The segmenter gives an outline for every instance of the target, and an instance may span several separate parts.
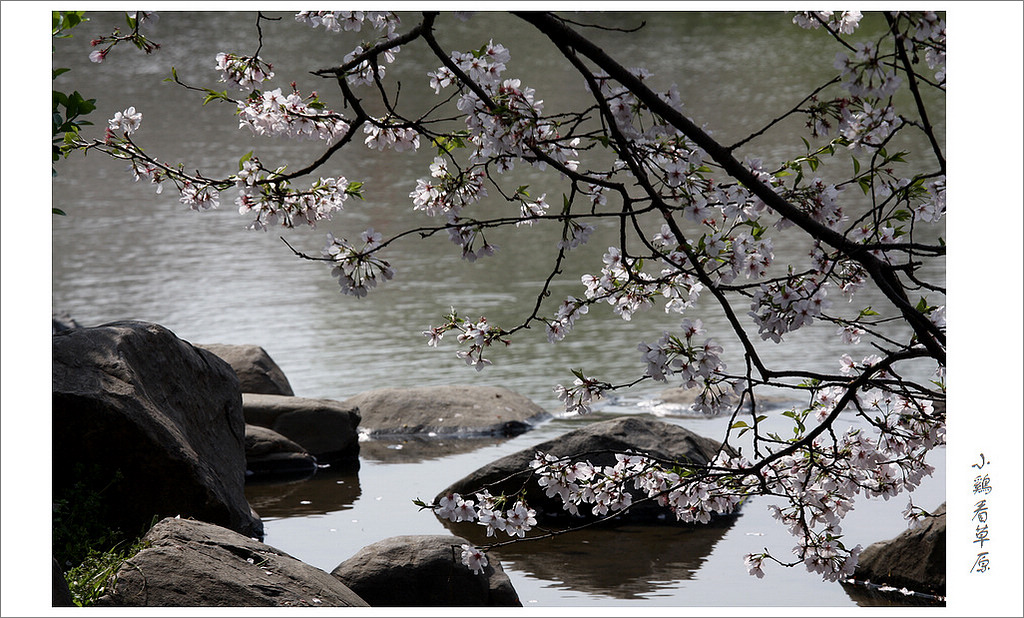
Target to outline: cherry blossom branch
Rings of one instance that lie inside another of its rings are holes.
[[[924,131],[929,140],[934,154],[939,164],[941,173],[945,175],[946,165],[945,158],[941,147],[938,143],[934,130],[929,120],[928,114],[920,93],[917,83],[916,74],[910,63],[903,40],[903,36],[897,28],[896,19],[890,12],[885,12],[885,16],[894,40],[898,57],[903,66],[908,81],[908,85],[915,101],[917,109],[924,127]]]
[[[862,248],[831,229],[817,222],[781,197],[732,156],[731,152],[716,141],[691,121],[658,97],[640,80],[607,55],[602,49],[569,28],[556,17],[548,13],[517,13],[516,15],[534,26],[560,47],[570,46],[594,62],[611,77],[626,87],[654,112],[684,133],[706,152],[730,174],[786,219],[862,264],[884,295],[896,306],[929,351],[941,364],[945,364],[944,334],[910,304],[897,278],[880,260]]]

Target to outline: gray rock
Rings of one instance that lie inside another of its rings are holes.
[[[247,466],[247,482],[307,478],[315,474],[317,467],[317,460],[298,444],[270,429],[254,425],[246,424],[245,429],[246,460]]]
[[[892,539],[874,543],[863,550],[854,574],[854,579],[875,584],[907,589],[916,592],[945,597],[946,575],[946,506],[944,502],[934,513],[937,517],[929,518],[921,527],[906,530]]]
[[[385,388],[368,391],[345,400],[344,404],[360,409],[364,429],[372,438],[416,434],[424,435],[432,433],[442,436],[460,435],[471,436],[514,436],[529,430],[533,424],[551,417],[545,410],[524,396],[502,387],[452,385],[446,386],[407,388]]]
[[[558,497],[548,498],[535,480],[530,479],[531,463],[537,450],[559,457],[573,457],[603,466],[616,464],[615,454],[630,450],[663,460],[703,465],[715,458],[722,446],[719,442],[698,435],[677,425],[646,417],[627,416],[590,424],[582,428],[501,458],[467,475],[438,494],[435,503],[447,494],[458,493],[468,497],[486,487],[495,497],[501,493],[516,494],[525,485],[528,505],[537,511],[538,522],[551,522],[570,518]],[[675,518],[666,509],[651,502],[633,504],[629,512],[620,516],[619,521],[664,521],[674,524]],[[634,500],[643,496],[630,487]],[[589,519],[583,515],[582,508],[580,518]]]
[[[183,519],[166,519],[157,523],[142,540],[149,545],[120,567],[111,590],[97,601],[100,606],[191,607],[265,606],[333,606],[366,607],[366,602],[336,578],[279,550],[237,533],[208,523]]]
[[[476,574],[461,562],[461,545],[469,542],[464,538],[446,535],[416,535],[391,537],[365,547],[353,557],[337,566],[331,573],[372,606],[414,606],[427,607],[458,606],[521,607],[519,597],[497,559],[492,555],[488,556],[488,565],[481,574]]]
[[[211,353],[194,347],[160,325],[125,321],[97,327],[68,330],[52,336],[53,487],[55,496],[78,481],[71,472],[83,466],[100,470],[102,497],[107,506],[108,525],[131,535],[142,534],[156,517],[182,515],[215,523],[250,536],[262,537],[262,524],[244,497],[245,458],[244,423],[237,377],[226,363]]]
[[[208,350],[227,362],[239,377],[241,392],[290,396],[295,395],[285,374],[262,347],[254,345],[200,344],[195,346]]]
[[[353,406],[332,400],[261,394],[242,393],[242,402],[246,423],[268,428],[296,443],[316,458],[319,463],[340,466],[358,465],[359,446],[357,429],[360,423],[360,411]]]

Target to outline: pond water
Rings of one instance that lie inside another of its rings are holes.
[[[364,300],[342,296],[325,267],[295,258],[278,234],[246,231],[228,196],[222,209],[200,214],[184,211],[173,194],[155,195],[150,185],[133,183],[121,163],[97,155],[58,162],[52,200],[69,215],[54,218],[52,234],[52,306],[89,326],[123,318],[158,322],[192,343],[260,344],[279,363],[299,396],[343,399],[369,389],[463,383],[507,386],[555,413],[560,407],[551,387],[573,381],[568,368],[579,368],[613,382],[630,380],[641,370],[635,343],[655,340],[679,320],[654,309],[625,323],[609,311],[594,310],[562,344],[551,346],[537,329],[492,356],[495,365],[478,374],[454,356],[454,347],[428,348],[421,333],[453,306],[468,315],[486,315],[491,323],[510,324],[527,316],[554,255],[552,230],[493,239],[502,249],[496,257],[467,264],[445,238],[399,243],[388,253],[399,274]],[[793,543],[766,511],[767,499],[749,502],[731,525],[698,530],[630,528],[586,533],[577,539],[502,548],[498,555],[526,606],[773,606],[851,606],[859,603],[844,588],[797,569],[772,569],[763,581],[747,576],[741,556],[766,547],[785,557]],[[556,419],[514,439],[426,445],[364,443],[359,473],[325,472],[299,484],[249,486],[249,497],[266,524],[266,542],[328,571],[363,546],[389,536],[445,532],[445,525],[412,505],[413,498],[428,498],[479,466],[589,422],[614,415],[661,413],[651,404],[665,385],[653,384],[628,391],[585,419]],[[313,144],[257,139],[238,129],[230,105],[201,104],[201,96],[162,82],[173,66],[186,82],[215,86],[217,51],[253,52],[254,18],[245,13],[164,13],[150,36],[163,47],[150,57],[118,47],[101,66],[87,61],[89,37],[111,31],[121,18],[97,12],[72,40],[59,41],[53,64],[72,68],[57,84],[98,98],[97,123],[132,104],[145,116],[136,140],[161,157],[214,176],[231,173],[239,157],[253,148],[267,165],[310,161],[319,153]],[[587,16],[609,24],[648,23],[641,37],[604,31],[594,35],[627,66],[648,66],[656,80],[678,84],[688,113],[728,142],[754,131],[831,76],[833,51],[817,57],[823,34],[799,30],[781,13],[665,13]],[[366,201],[349,200],[345,213],[315,232],[292,230],[283,236],[299,250],[317,254],[327,231],[352,238],[369,225],[387,235],[424,222],[413,218],[408,193],[426,172],[431,152],[396,157],[351,147],[332,160],[322,173],[365,182]],[[487,13],[464,23],[445,15],[438,24],[440,43],[452,49],[477,48],[492,36],[511,49],[510,71],[534,88],[551,110],[584,94],[542,39],[508,16]],[[266,24],[262,57],[272,60],[280,87],[295,78],[301,91],[329,88],[307,72],[340,61],[339,37],[291,23]],[[804,368],[832,367],[841,352],[831,327],[803,329],[785,345],[762,350],[770,362]],[[865,545],[903,531],[904,498],[891,501],[861,501],[844,525],[848,541]],[[414,46],[403,51],[388,77],[402,82],[404,102],[430,101],[426,75],[437,63],[417,60]],[[602,227],[565,267],[569,273],[596,272],[604,249],[615,242],[614,230]],[[782,127],[758,141],[751,151],[769,161],[799,153],[803,146]],[[937,471],[914,496],[927,509],[945,501],[945,449],[930,457]],[[665,419],[715,439],[724,435],[727,419],[666,415]],[[559,195],[557,181],[529,170],[517,171],[534,194]],[[555,299],[582,292],[577,273],[552,288]],[[709,332],[724,338],[728,325],[711,310],[700,316]],[[799,249],[776,243],[776,261],[803,260]],[[862,302],[880,307],[884,301],[866,296]],[[867,18],[864,28],[879,28],[879,21]],[[942,271],[924,274],[942,284]]]

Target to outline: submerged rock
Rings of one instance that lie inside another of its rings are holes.
[[[354,406],[332,400],[275,395],[242,393],[242,403],[246,423],[268,428],[296,443],[316,458],[319,463],[340,466],[358,466],[359,445],[357,430],[360,423],[360,412]]]
[[[389,437],[414,434],[422,435],[433,434],[448,437],[454,435],[477,436],[515,436],[531,429],[533,425],[551,417],[545,410],[524,396],[502,387],[451,385],[445,386],[410,388],[385,388],[368,391],[345,400],[344,404],[360,409],[364,431],[371,437]]]
[[[192,607],[268,606],[335,606],[366,607],[366,602],[336,578],[281,551],[250,538],[208,523],[183,519],[165,519],[156,524],[142,539],[148,546],[119,568],[113,586],[96,604],[103,606]]]
[[[131,535],[142,534],[156,517],[180,515],[205,520],[251,536],[262,537],[262,524],[244,497],[245,462],[244,423],[237,376],[223,360],[182,340],[160,325],[125,320],[97,327],[68,329],[52,336],[53,483],[55,500],[85,480],[92,482],[107,508],[102,514],[105,525]],[[75,471],[85,468],[91,470],[88,480]]]
[[[537,450],[558,457],[573,457],[588,460],[594,465],[611,466],[616,463],[615,454],[630,450],[660,459],[702,465],[714,459],[721,448],[721,443],[698,435],[686,429],[670,423],[646,417],[628,416],[595,423],[496,460],[455,482],[437,495],[435,503],[447,494],[458,493],[468,497],[484,488],[488,488],[492,495],[515,495],[525,486],[528,505],[537,511],[538,522],[569,518],[558,497],[549,498],[534,480],[530,479],[531,465]],[[629,512],[621,515],[618,521],[656,521],[675,522],[675,518],[665,508],[650,502],[633,505]],[[635,499],[643,496],[630,487]]]
[[[232,367],[239,379],[241,392],[290,396],[295,395],[285,374],[262,347],[255,345],[197,344],[197,347],[208,350],[224,360]]]
[[[497,559],[492,555],[482,573],[476,574],[461,562],[461,545],[470,543],[465,539],[457,536],[439,535],[417,535],[392,537],[364,547],[353,557],[337,566],[331,573],[372,606],[406,606],[437,607],[454,606],[515,607],[522,606],[519,597]]]

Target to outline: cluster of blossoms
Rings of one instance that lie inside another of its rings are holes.
[[[557,495],[563,501],[563,509],[574,515],[580,514],[580,505],[591,505],[590,510],[593,515],[602,516],[627,509],[639,498],[656,500],[658,504],[668,508],[681,523],[707,523],[715,516],[733,513],[745,497],[745,491],[722,476],[698,478],[687,471],[669,470],[646,456],[629,452],[616,454],[616,463],[612,466],[596,466],[588,461],[580,462],[539,452],[531,463],[539,484],[549,498]],[[746,461],[723,453],[709,464],[710,468],[735,469],[749,465]]]
[[[586,287],[585,295],[588,300],[606,301],[617,315],[628,321],[636,311],[652,305],[651,297],[658,291],[658,285],[653,276],[636,269],[637,261],[623,256],[617,247],[610,247],[603,257],[604,265],[599,276],[589,274],[583,275],[582,281]]]
[[[432,180],[420,178],[417,182],[417,187],[409,194],[413,201],[413,209],[424,212],[429,216],[445,215],[451,220],[458,216],[462,209],[471,204],[478,202],[488,194],[485,184],[486,174],[482,167],[474,166],[468,170],[452,173],[446,160],[436,156],[430,166]]]
[[[495,536],[496,531],[505,533],[512,537],[525,538],[527,532],[537,525],[536,511],[528,507],[525,502],[519,500],[510,508],[503,511],[501,507],[506,501],[503,496],[493,497],[488,490],[474,494],[477,501],[467,500],[457,493],[446,495],[441,498],[434,512],[440,517],[455,522],[475,522],[486,527],[487,537]]]
[[[923,47],[925,60],[930,69],[936,70],[935,80],[944,85],[946,65],[945,59],[946,53],[946,25],[944,20],[939,18],[935,12],[924,12],[917,18],[914,30],[909,40],[915,52]]]
[[[368,148],[382,151],[389,148],[399,152],[419,149],[419,134],[414,128],[390,125],[384,119],[364,125],[364,132],[367,136],[364,143]]]
[[[860,11],[845,11],[841,12],[825,11],[808,12],[802,11],[796,13],[793,19],[793,23],[805,29],[819,29],[823,24],[835,31],[844,34],[851,34],[855,32],[863,16]]]
[[[553,319],[547,322],[547,329],[546,327],[548,341],[553,343],[562,340],[572,329],[578,317],[589,312],[589,305],[584,301],[569,295],[560,305]]]
[[[785,280],[761,284],[752,296],[750,315],[758,327],[762,340],[770,339],[776,343],[781,342],[785,333],[794,331],[813,322],[832,303],[827,298],[827,283],[821,283],[810,277],[790,277]]]
[[[108,122],[108,128],[110,132],[122,132],[125,136],[129,136],[140,128],[142,117],[142,113],[136,111],[135,107],[132,106],[122,111],[116,112],[114,116]],[[109,133],[108,136],[113,137]]]
[[[305,23],[314,29],[322,25],[324,30],[335,33],[345,31],[360,32],[364,24],[368,24],[375,29],[391,35],[401,23],[400,18],[395,14],[391,12],[357,11],[300,11],[295,17],[296,22]]]
[[[595,230],[592,225],[585,223],[580,223],[571,219],[566,221],[566,225],[562,239],[558,244],[558,248],[564,250],[570,250],[587,243]]]
[[[382,235],[370,228],[361,233],[360,238],[363,244],[358,249],[346,240],[337,238],[328,232],[327,238],[328,244],[322,251],[323,256],[331,261],[332,275],[338,278],[342,293],[359,297],[365,297],[369,291],[380,283],[393,278],[394,270],[388,261],[377,256],[375,252],[381,245]]]
[[[492,41],[473,52],[452,52],[450,61],[485,93],[493,107],[472,91],[463,92],[457,102],[457,108],[466,115],[466,124],[469,131],[468,141],[474,145],[470,160],[476,163],[495,161],[500,172],[510,171],[516,159],[530,160],[542,170],[546,162],[537,159],[538,152],[570,170],[576,170],[579,138],[562,139],[554,123],[542,118],[543,102],[535,97],[535,91],[517,79],[501,79],[510,58],[507,48]],[[437,93],[459,82],[457,74],[447,65],[428,73],[430,87]]]
[[[476,322],[460,317],[453,307],[449,314],[445,316],[446,322],[438,326],[433,326],[422,334],[428,337],[428,345],[437,347],[446,332],[453,331],[458,331],[457,339],[459,343],[470,343],[469,348],[465,350],[459,350],[456,355],[478,371],[482,370],[484,366],[490,365],[491,361],[483,357],[484,350],[494,343],[509,344],[504,330],[488,323],[486,317],[481,317]]]
[[[324,110],[315,93],[303,98],[298,91],[292,91],[286,95],[278,88],[271,91],[253,93],[244,101],[238,101],[237,112],[239,119],[239,128],[248,127],[257,135],[275,137],[281,136],[299,139],[319,139],[329,143],[346,134],[351,126],[338,114],[328,110]]]
[[[774,493],[790,497],[787,506],[770,505],[769,509],[775,519],[780,520],[799,541],[793,551],[809,571],[821,574],[825,580],[834,581],[851,577],[861,546],[847,548],[842,544],[841,520],[853,507],[853,498],[861,493],[868,497],[881,497],[886,500],[905,491],[911,492],[935,469],[924,461],[928,451],[945,442],[945,427],[943,416],[935,412],[930,402],[910,399],[872,389],[858,394],[856,404],[876,431],[853,428],[834,438],[817,437],[810,448],[776,459],[764,470],[764,478]],[[842,389],[830,386],[817,394],[811,410],[793,414],[796,419],[812,411],[820,421],[832,413]],[[747,564],[751,574],[763,577],[761,566],[767,554],[747,555]],[[866,358],[861,367],[868,367],[879,359]]]
[[[217,62],[216,69],[222,71],[222,77],[220,81],[230,83],[243,90],[250,89],[273,77],[274,73],[270,64],[264,62],[257,57],[239,56],[222,52],[216,55]]]
[[[195,183],[189,180],[185,180],[179,188],[180,193],[179,202],[187,206],[192,210],[203,211],[219,208],[220,193],[212,183]]]
[[[694,410],[713,415],[725,411],[734,401],[733,393],[728,390],[710,388],[725,381],[724,374],[726,367],[720,356],[724,349],[710,338],[699,344],[694,339],[705,332],[701,320],[683,319],[680,328],[682,338],[667,332],[653,345],[643,341],[637,346],[647,367],[646,375],[657,381],[666,381],[668,375],[677,376],[683,388],[702,390],[692,407]]]
[[[567,387],[561,384],[556,385],[553,389],[558,399],[563,403],[566,414],[586,414],[591,412],[592,405],[602,397],[604,392],[612,388],[611,384],[583,375],[582,372],[573,370],[576,377],[572,386]]]
[[[180,194],[179,201],[193,210],[202,211],[219,207],[220,194],[216,182],[186,175],[155,160],[147,155],[131,141],[130,136],[141,128],[142,114],[132,106],[115,114],[108,122],[103,144],[111,156],[129,160],[129,169],[133,175],[135,182],[147,177],[155,186],[158,194],[162,192],[164,182],[170,179],[177,185]]]
[[[409,194],[413,201],[413,209],[424,213],[431,217],[444,216],[447,220],[447,227],[449,239],[461,248],[463,259],[472,262],[481,257],[493,255],[498,250],[497,246],[487,242],[480,226],[462,222],[459,215],[465,207],[478,202],[487,196],[485,166],[475,165],[466,170],[452,172],[447,161],[441,157],[435,157],[430,167],[431,179],[420,178],[417,182],[417,187]]]
[[[928,199],[924,200],[912,208],[915,221],[932,222],[938,222],[945,216],[946,208],[946,186],[945,175],[926,184],[926,188],[928,193]]]
[[[255,213],[255,218],[247,228],[257,230],[264,230],[277,225],[290,228],[300,225],[315,227],[317,223],[331,219],[335,213],[343,210],[345,202],[350,195],[359,191],[359,183],[350,183],[345,177],[329,178],[320,178],[312,183],[309,188],[301,191],[292,189],[289,182],[277,179],[283,170],[269,172],[262,167],[257,157],[249,157],[242,162],[240,171],[232,177],[238,190],[236,201],[240,215]]]
[[[322,25],[327,32],[340,32],[345,31],[362,32],[364,25],[369,24],[378,34],[378,39],[369,43],[360,44],[344,57],[344,62],[349,63],[361,55],[374,43],[387,41],[396,36],[395,31],[401,23],[399,16],[392,12],[354,11],[303,11],[296,14],[295,20],[315,28]],[[384,79],[386,66],[373,63],[369,60],[362,60],[346,77],[348,82],[357,85],[368,85],[373,83],[375,79]],[[392,46],[383,55],[387,63],[393,63],[396,55],[400,50],[400,46]]]
[[[874,107],[865,101],[860,110],[852,110],[848,107],[843,107],[839,131],[842,136],[848,140],[850,149],[857,153],[863,151],[865,147],[876,148],[881,147],[895,130],[901,125],[902,121],[896,114],[894,108],[891,104],[880,107]]]

